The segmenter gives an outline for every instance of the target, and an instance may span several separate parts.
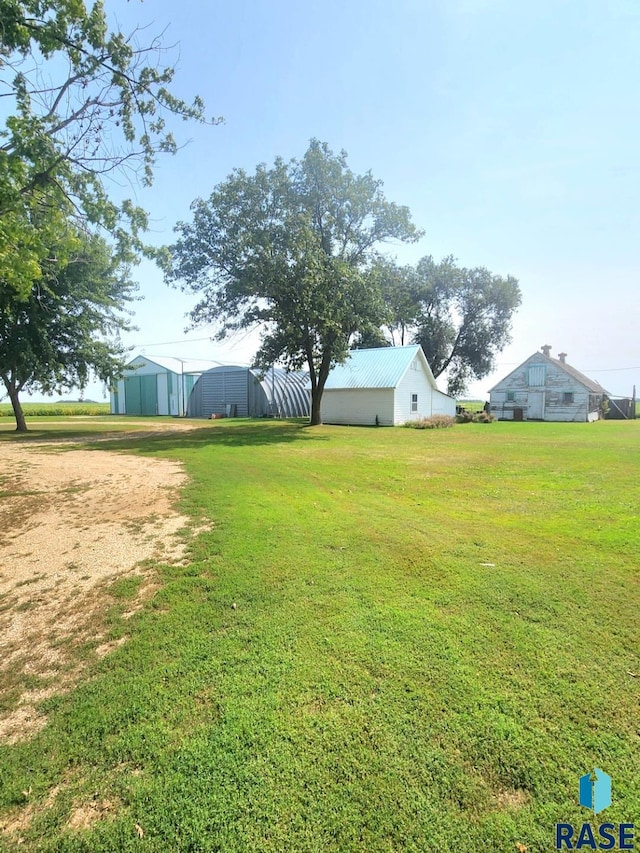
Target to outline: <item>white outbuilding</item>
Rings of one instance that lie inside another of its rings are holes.
[[[220,362],[197,359],[184,359],[173,357],[138,355],[127,364],[122,377],[114,382],[110,395],[110,410],[112,414],[129,415],[162,415],[185,416],[187,412],[189,397],[198,378],[206,371],[218,365]]]
[[[456,400],[440,391],[423,351],[419,345],[409,346],[353,350],[343,364],[336,365],[328,376],[321,403],[321,415],[323,423],[358,425],[398,425],[409,421],[440,414],[456,416]]]

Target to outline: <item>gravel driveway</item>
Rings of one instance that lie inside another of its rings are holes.
[[[136,568],[141,561],[176,562],[184,557],[184,538],[178,534],[188,521],[172,508],[187,477],[179,463],[102,450],[65,449],[51,442],[0,443],[0,692],[6,699],[0,707],[0,741],[12,742],[29,736],[45,723],[36,706],[40,700],[73,684],[81,667],[68,652],[73,643],[99,638],[104,613],[110,601],[104,586],[125,573],[140,572],[144,577],[140,590],[141,597],[153,591],[153,570]],[[109,644],[96,648],[99,655],[109,651]]]

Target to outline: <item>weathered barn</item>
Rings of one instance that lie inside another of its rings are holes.
[[[417,345],[409,346],[353,350],[345,362],[334,367],[328,376],[321,403],[321,416],[324,423],[362,425],[396,425],[437,414],[455,415],[455,399],[438,390],[434,377],[421,347]]]
[[[271,368],[263,373],[259,369],[236,366],[219,366],[202,373],[194,386],[188,402],[188,415],[192,417],[209,417],[213,415],[222,415],[242,417],[309,417],[309,395],[306,389],[307,374],[292,372],[279,368]]]
[[[589,378],[566,362],[566,353],[560,353],[558,359],[550,357],[551,346],[546,345],[526,360],[490,390],[491,413],[498,419],[509,420],[529,420],[583,422],[600,419],[603,400],[607,393],[599,383]]]
[[[115,382],[110,394],[110,410],[112,414],[131,415],[167,415],[186,416],[188,399],[199,375],[220,363],[214,361],[140,355],[131,360],[127,365],[123,376]]]

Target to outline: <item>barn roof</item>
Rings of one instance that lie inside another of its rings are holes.
[[[395,388],[415,358],[419,357],[434,389],[437,385],[420,345],[398,347],[386,347],[352,350],[344,363],[336,365],[330,372],[324,390],[354,389]]]
[[[605,389],[596,381],[591,379],[567,363],[549,356],[548,360],[559,366],[567,373],[586,387],[590,392],[599,394],[606,393]]]
[[[155,364],[168,371],[178,374],[201,373],[220,365],[220,362],[212,360],[196,359],[184,359],[173,357],[150,355],[143,354],[136,357],[129,362],[129,366],[133,366],[135,362],[143,361]]]
[[[530,356],[516,368],[504,377],[490,389],[490,393],[497,389],[502,383],[528,363],[533,360],[537,363],[549,362],[559,367],[569,375],[585,387],[592,393],[599,394],[607,394],[608,392],[596,381],[591,379],[569,364],[558,359],[553,358],[541,352],[536,352]]]

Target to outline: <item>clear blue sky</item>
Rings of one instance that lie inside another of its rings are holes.
[[[513,274],[520,282],[524,301],[514,323],[513,342],[502,354],[497,372],[469,389],[483,398],[498,379],[546,342],[614,393],[629,394],[634,381],[640,386],[639,310],[640,232],[640,4],[635,0],[390,0],[324,0],[318,3],[283,0],[155,0],[105,3],[124,30],[147,24],[149,36],[167,28],[166,41],[180,43],[174,90],[184,98],[200,93],[211,115],[225,116],[220,127],[177,126],[178,139],[191,143],[176,156],[159,160],[153,189],[136,192],[138,201],[152,213],[154,243],[171,243],[175,221],[188,218],[191,200],[204,196],[236,166],[252,171],[257,163],[302,156],[312,136],[348,152],[350,165],[356,173],[369,169],[384,182],[387,199],[408,206],[425,235],[419,244],[389,250],[405,262],[453,254],[465,266],[485,266],[497,274]],[[187,339],[205,337],[205,330],[184,332],[193,298],[168,289],[154,266],[144,263],[137,272],[144,300],[136,304],[137,332],[126,341],[148,353],[249,362],[256,346],[252,339],[219,344]],[[100,396],[96,386],[86,394]]]

